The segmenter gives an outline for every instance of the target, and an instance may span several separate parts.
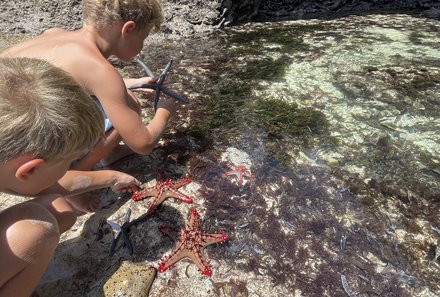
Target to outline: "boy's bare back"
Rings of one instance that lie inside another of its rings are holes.
[[[86,30],[69,31],[59,28],[54,28],[46,31],[42,34],[25,42],[18,44],[0,53],[0,57],[20,57],[39,58],[50,62],[54,65],[63,69],[72,75],[75,79],[81,85],[92,95],[90,90],[87,89],[90,82],[90,77],[102,68],[109,70],[114,71],[113,67],[109,67],[108,62],[102,55],[93,39]]]

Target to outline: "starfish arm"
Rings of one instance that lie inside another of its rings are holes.
[[[142,88],[153,89],[154,91],[157,87],[157,84],[142,83],[139,83],[131,85],[126,89],[132,90]]]
[[[112,220],[107,220],[106,223],[111,227],[113,232],[116,233],[120,231],[121,230],[121,226],[115,222],[111,221]]]
[[[135,201],[139,201],[153,196],[158,196],[160,191],[155,187],[151,187],[138,191],[134,192],[131,197],[131,199]]]
[[[115,235],[114,233],[111,245],[109,252],[109,255],[112,256],[113,256],[118,240],[122,233],[122,229],[120,227],[119,230]]]
[[[239,175],[237,172],[233,171],[229,171],[227,172],[226,173],[225,171],[224,176],[229,176],[233,175],[238,177]]]
[[[146,64],[141,61],[141,60],[137,58],[133,59],[142,67],[146,74],[150,77],[155,77],[154,73],[148,68]]]
[[[176,190],[181,187],[192,182],[192,179],[190,178],[182,178],[174,181],[172,180],[168,180],[166,181],[168,185],[172,188]]]
[[[199,223],[200,217],[198,212],[195,208],[191,208],[188,213],[187,220],[188,218],[188,224],[187,229],[189,229],[194,230],[199,228]]]
[[[116,246],[117,240],[114,238],[111,243],[111,245],[109,251],[109,256],[113,256]]]
[[[189,257],[196,265],[203,275],[207,276],[211,276],[212,274],[211,266],[202,253],[202,250],[198,247],[194,247],[191,251],[189,255]]]
[[[190,203],[193,201],[191,197],[184,194],[178,191],[172,189],[168,189],[163,195],[167,197],[165,198],[173,198],[183,201],[181,202]]]
[[[154,111],[157,111],[159,99],[160,94],[160,90],[159,86],[156,86],[155,93],[154,97],[153,104]]]
[[[168,256],[164,256],[166,257],[162,258],[161,262],[159,265],[158,270],[159,272],[163,272],[167,270],[172,267],[175,263],[184,258],[189,256],[189,252],[188,250],[184,248],[183,244],[181,244]]]
[[[154,196],[150,203],[149,204],[147,208],[147,212],[150,213],[159,205],[167,198],[167,195],[162,191],[164,190],[160,190],[158,195]]]
[[[162,88],[162,92],[168,96],[169,96],[173,98],[178,101],[182,102],[183,103],[189,103],[189,101],[185,98],[181,96],[177,93],[173,91],[166,88]]]
[[[238,179],[240,184],[244,183],[243,182],[243,174],[241,172],[235,171],[228,171],[230,172],[226,172],[225,171],[224,176],[236,176]]]
[[[186,203],[190,203],[192,202],[192,198],[183,194],[179,192],[168,188],[169,189],[162,189],[159,194],[159,195],[155,196],[148,206],[148,212],[150,212],[168,198],[173,198],[181,200],[181,201]]]
[[[165,80],[167,72],[168,72],[172,64],[173,60],[170,60],[168,64],[166,65],[164,69],[161,73],[157,82],[156,93],[155,91],[154,102],[154,109],[156,112],[158,104],[160,93],[162,90],[163,84]]]
[[[204,247],[216,243],[221,243],[227,240],[228,238],[228,234],[224,232],[220,233],[204,234],[202,234],[202,238],[201,245]]]
[[[123,237],[125,246],[128,250],[130,255],[132,255],[134,250],[133,246],[129,238],[129,237],[128,233],[125,233],[125,231],[122,235]]]
[[[250,172],[252,171],[247,171],[245,166],[243,165],[236,166],[231,164],[227,164],[225,165],[231,169],[231,171],[226,172],[225,171],[224,176],[229,176],[234,175],[238,178],[238,182],[243,185],[244,179],[243,177],[247,177],[251,180],[255,179],[254,178],[254,175]]]
[[[171,66],[173,62],[172,58],[167,64],[163,70],[162,71],[160,75],[161,76],[166,76],[166,75],[171,67]]]
[[[232,171],[237,172],[244,172],[246,171],[246,167],[244,165],[240,165],[226,164],[226,166],[230,168]]]

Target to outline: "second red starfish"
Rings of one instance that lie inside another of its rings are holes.
[[[163,272],[170,268],[175,263],[183,258],[188,257],[195,263],[203,275],[207,276],[211,276],[212,272],[209,262],[203,254],[203,249],[208,245],[224,242],[228,237],[227,233],[210,233],[212,234],[203,233],[200,224],[200,218],[196,209],[193,208],[189,210],[188,217],[188,223],[186,227],[181,229],[179,234],[177,247],[170,255],[163,258],[158,268],[158,272]]]

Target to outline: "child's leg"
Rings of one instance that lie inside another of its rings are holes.
[[[71,169],[76,170],[89,170],[93,168],[101,159],[107,157],[117,146],[118,148],[119,143],[122,139],[117,131],[113,128],[108,131],[106,135],[106,139],[104,139],[98,142],[93,149],[74,165],[73,165]]]
[[[0,212],[0,297],[18,296],[30,296],[46,268],[59,241],[60,232],[57,220],[43,205],[35,202],[26,202],[6,209]]]
[[[77,217],[74,209],[70,203],[63,197],[57,194],[51,194],[47,195],[40,196],[31,200],[33,202],[40,204],[48,210],[55,218],[57,222],[60,235],[65,232],[71,228],[76,221]]]
[[[112,128],[106,134],[106,139],[102,140],[85,156],[74,165],[70,169],[77,170],[89,170],[93,168],[99,161],[102,161],[103,165],[106,166],[111,164],[128,155],[133,154],[133,152],[128,146],[119,144],[122,139],[116,129]],[[128,90],[128,94],[131,99],[128,103],[131,109],[133,109],[140,117],[142,112],[140,103],[136,97],[132,92]]]
[[[95,212],[99,207],[101,203],[101,197],[99,196],[88,193],[82,193],[84,194],[80,194],[67,198],[67,199],[76,209],[82,212]]]
[[[104,166],[109,166],[119,160],[127,156],[134,154],[133,150],[130,149],[127,145],[123,144],[119,144],[110,154],[105,157],[101,159],[100,164]]]

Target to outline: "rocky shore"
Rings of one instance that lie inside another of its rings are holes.
[[[440,2],[433,0],[306,0],[285,1],[273,0],[246,0],[242,1],[230,0],[164,0],[165,20],[162,32],[169,39],[210,31],[215,28],[253,21],[268,21],[291,20],[314,18],[331,18],[351,14],[387,12],[396,12],[421,10],[428,16],[439,19],[440,15]],[[0,16],[0,32],[7,33],[24,33],[35,35],[50,27],[58,26],[71,29],[79,28],[82,23],[81,0],[63,0],[57,1],[41,0],[37,1],[29,0],[22,1],[3,1]]]

